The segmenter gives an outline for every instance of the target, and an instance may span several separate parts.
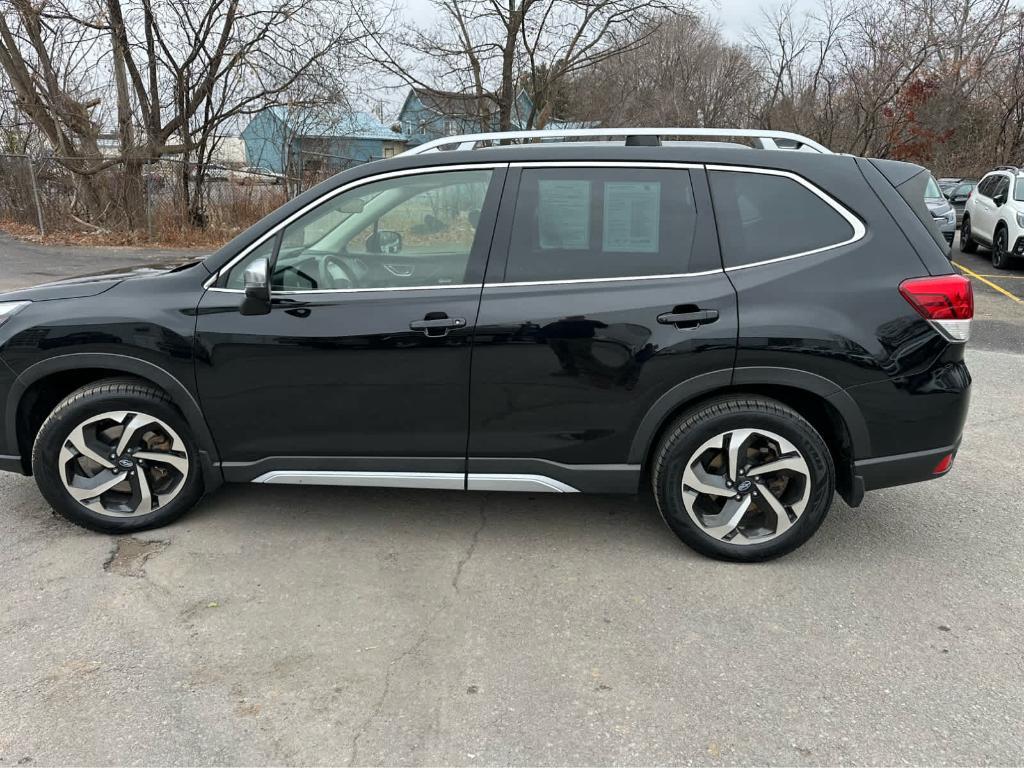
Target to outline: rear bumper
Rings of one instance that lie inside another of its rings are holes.
[[[20,474],[25,474],[23,462],[21,456],[0,455],[0,471],[17,473]]]
[[[936,473],[935,469],[943,459],[951,454],[955,455],[959,447],[959,439],[955,444],[940,448],[910,453],[859,460],[854,462],[854,474],[860,478],[863,483],[863,490],[868,491],[939,478],[948,473],[953,467],[955,460],[943,471]]]

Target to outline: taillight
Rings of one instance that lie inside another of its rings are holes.
[[[926,319],[951,341],[964,342],[968,340],[974,311],[973,290],[971,282],[961,275],[947,275],[934,277],[914,278],[903,281],[899,287],[900,292],[909,303]]]

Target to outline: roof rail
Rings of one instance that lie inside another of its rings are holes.
[[[994,170],[1010,170],[1016,172],[1020,172],[1020,168],[1016,166],[1012,165],[999,165],[994,168]]]
[[[415,155],[447,149],[462,150],[473,150],[477,143],[515,140],[522,141],[546,141],[579,138],[624,138],[642,136],[664,137],[669,136],[740,138],[754,138],[762,149],[779,149],[778,141],[795,144],[799,147],[825,154],[833,154],[826,147],[804,136],[790,132],[755,129],[699,128],[664,127],[660,128],[582,128],[543,130],[527,130],[456,135],[436,139],[411,148],[402,154]]]

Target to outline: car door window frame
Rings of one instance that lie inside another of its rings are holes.
[[[729,272],[757,267],[812,255],[847,246],[864,238],[867,232],[865,224],[858,216],[829,194],[810,181],[795,173],[776,169],[742,166],[709,164],[705,166],[708,173],[715,172],[729,172],[750,173],[788,178],[801,185],[824,202],[841,216],[852,228],[852,235],[843,241],[795,253],[749,263],[726,266],[724,271]]]
[[[701,248],[713,253],[710,259],[717,265],[713,268],[697,271],[666,274],[584,278],[571,278],[529,281],[506,281],[505,276],[511,249],[512,227],[518,202],[522,171],[530,169],[567,169],[610,168],[672,170],[688,171],[698,211],[705,203],[710,214],[710,196],[707,191],[703,163],[640,161],[551,161],[523,161],[511,163],[500,205],[498,221],[495,230],[493,249],[484,282],[488,288],[508,288],[524,286],[562,285],[660,280],[708,275],[723,272],[715,228],[707,224],[711,217],[697,219],[693,253]]]
[[[245,292],[241,289],[224,287],[222,283],[233,268],[255,250],[279,235],[287,227],[321,205],[340,195],[366,185],[393,178],[449,172],[484,170],[492,171],[491,179],[485,195],[467,268],[467,282],[455,284],[362,288],[290,290],[275,290],[272,295],[285,295],[414,291],[477,288],[482,286],[500,201],[508,170],[509,163],[459,163],[455,164],[402,169],[364,177],[330,190],[292,213],[255,239],[207,280],[204,286],[207,290],[240,294]]]

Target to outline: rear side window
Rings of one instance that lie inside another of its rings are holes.
[[[982,180],[978,187],[978,193],[991,198],[993,189],[997,179],[997,176],[988,176]]]
[[[725,267],[742,266],[782,257],[800,254],[845,243],[854,236],[854,228],[838,211],[805,186],[790,177],[757,172],[715,170],[708,173]]]
[[[692,252],[696,220],[696,209],[689,172],[684,169],[573,168],[523,169],[516,204],[505,281],[512,282],[607,278],[686,273]]]

